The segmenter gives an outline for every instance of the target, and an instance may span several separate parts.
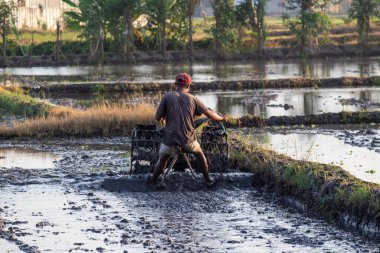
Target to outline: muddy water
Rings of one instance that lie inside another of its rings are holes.
[[[138,82],[163,81],[171,81],[176,74],[180,72],[189,72],[195,81],[200,82],[204,82],[216,80],[231,80],[260,79],[264,78],[269,79],[300,77],[310,77],[323,78],[349,76],[361,76],[380,75],[380,57],[370,57],[368,58],[342,58],[302,60],[285,60],[241,62],[206,63],[182,64],[177,63],[173,64],[161,64],[117,65],[99,67],[91,66],[57,67],[8,68],[4,69],[0,69],[0,75],[35,76],[77,76],[82,78],[85,76],[92,80],[109,76],[115,76],[111,79],[125,80]]]
[[[14,244],[11,243],[3,239],[0,239],[0,248],[2,253],[19,253],[23,252],[19,249],[19,247]]]
[[[380,148],[371,150],[365,147],[358,147],[348,144],[332,135],[303,133],[279,134],[265,133],[254,137],[254,141],[263,146],[279,153],[287,155],[295,159],[337,165],[346,170],[356,177],[362,180],[370,182],[380,183]]]
[[[52,151],[62,158],[52,170],[26,170],[8,169],[0,170],[0,218],[5,219],[5,227],[0,232],[0,238],[5,239],[11,244],[16,244],[26,252],[49,252],[87,251],[98,252],[153,252],[306,252],[378,252],[378,244],[345,232],[319,220],[309,218],[305,215],[285,206],[278,204],[276,200],[262,194],[251,188],[228,190],[221,187],[211,191],[194,191],[182,190],[189,180],[179,180],[178,191],[112,193],[102,189],[101,185],[104,179],[123,176],[129,165],[129,159],[123,148],[127,139],[89,139],[59,140],[38,144],[34,141],[24,141],[17,144],[39,150]],[[5,142],[0,145],[8,147],[15,144]]]
[[[42,252],[52,251],[57,252],[79,251],[118,252],[125,250],[132,252],[149,252],[153,250],[161,252],[303,252],[347,252],[358,251],[376,252],[376,246],[319,221],[313,220],[266,200],[254,190],[246,191],[189,192],[166,192],[114,194],[102,191],[90,192],[86,190],[78,191],[72,188],[54,185],[31,185],[33,186],[9,187],[1,189],[2,196],[8,196],[0,199],[0,206],[10,206],[0,214],[9,223],[5,230],[12,226],[17,238],[27,245],[34,246]]]
[[[60,157],[48,152],[43,152],[32,149],[19,147],[17,148],[0,148],[0,168],[13,168],[18,167],[16,168],[31,169],[44,169],[53,168],[56,161],[60,159]]]

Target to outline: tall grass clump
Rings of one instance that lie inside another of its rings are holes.
[[[41,116],[46,114],[48,110],[48,104],[43,102],[28,95],[24,94],[23,90],[17,87],[0,87],[0,110],[3,114],[14,115],[19,115],[28,117]]]
[[[86,110],[82,110],[66,107],[59,107],[51,108],[46,116],[26,120],[22,122],[15,123],[13,127],[4,127],[0,128],[0,136],[5,137],[54,137],[77,136],[83,137],[98,136],[114,136],[129,135],[136,124],[154,124],[154,108],[146,105],[129,106],[119,105],[110,105],[105,104],[94,106]]]

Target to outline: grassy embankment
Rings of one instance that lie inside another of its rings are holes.
[[[361,112],[349,112],[329,113],[325,113],[316,115],[294,116],[273,116],[268,119],[264,118],[258,116],[250,115],[243,116],[239,118],[231,118],[229,122],[225,126],[229,128],[254,127],[277,126],[298,126],[305,125],[309,126],[314,125],[335,125],[358,124],[380,124],[380,112],[374,111],[375,112],[363,111]]]
[[[231,146],[230,159],[231,167],[237,168],[254,173],[254,185],[259,188],[263,188],[271,192],[300,201],[305,205],[307,210],[316,215],[337,223],[348,229],[356,231],[368,236],[380,239],[380,185],[366,182],[356,178],[338,166],[302,161],[298,161],[263,148],[255,146],[244,138],[238,136],[232,142]]]
[[[47,103],[31,97],[25,94],[24,91],[16,87],[10,88],[0,87],[0,113],[3,115],[19,115],[27,117],[42,116],[46,114],[48,110],[49,106]]]
[[[226,81],[194,82],[191,88],[192,91],[219,90],[247,90],[271,88],[314,88],[343,87],[380,86],[380,76],[373,76],[369,77],[350,77],[328,78],[295,78],[273,79],[260,79],[246,80]],[[137,92],[148,92],[167,91],[173,88],[173,82],[167,82],[163,83],[154,82],[138,83],[123,81],[116,82],[100,81],[94,86],[94,83],[84,82],[81,81],[77,82],[55,83],[38,83],[38,91],[42,91],[46,93],[93,93],[96,89],[103,93],[112,92],[126,92],[130,93]],[[30,83],[22,87],[26,90],[30,89]]]

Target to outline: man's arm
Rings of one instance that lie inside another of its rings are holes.
[[[212,120],[219,121],[223,121],[227,122],[228,120],[229,119],[225,116],[222,116],[219,114],[206,107],[199,99],[195,98],[196,104],[196,115],[199,116],[203,114]]]
[[[222,116],[215,112],[209,109],[208,109],[204,112],[205,116],[206,116],[211,119],[217,121],[224,121],[226,122],[228,120],[226,116]]]
[[[159,107],[158,107],[156,112],[155,114],[155,118],[158,122],[159,121],[164,118],[165,118],[166,114],[165,105],[165,96],[164,96],[161,101]]]

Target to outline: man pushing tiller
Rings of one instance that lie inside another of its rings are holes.
[[[207,187],[212,187],[215,183],[215,181],[211,180],[209,176],[207,160],[196,138],[194,122],[194,116],[200,116],[203,114],[212,120],[219,121],[227,121],[227,118],[216,113],[209,109],[197,98],[189,93],[190,87],[192,81],[190,76],[185,73],[181,73],[176,76],[175,83],[175,91],[171,91],[164,95],[156,112],[155,117],[156,121],[165,121],[166,125],[164,132],[162,141],[159,152],[159,159],[156,165],[152,176],[148,178],[148,182],[157,184],[159,176],[163,173],[171,156],[177,152],[177,147],[180,147],[184,151],[192,153],[196,156],[199,167],[203,174]]]

